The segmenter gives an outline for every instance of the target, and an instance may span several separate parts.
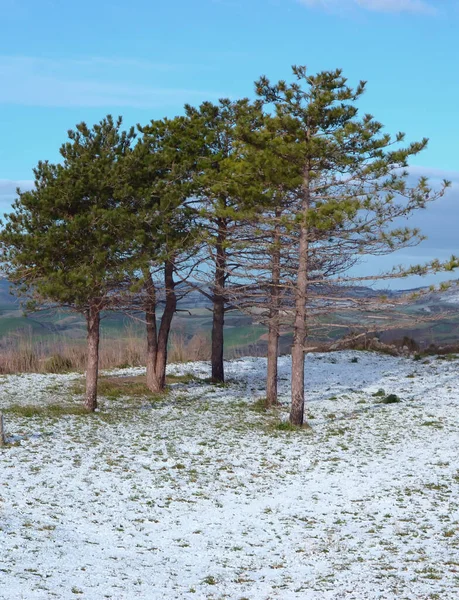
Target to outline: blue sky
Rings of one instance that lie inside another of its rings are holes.
[[[341,67],[352,84],[363,78],[369,82],[361,109],[376,116],[390,132],[405,131],[409,140],[430,137],[429,148],[412,163],[439,179],[445,171],[457,184],[446,200],[421,217],[431,239],[413,253],[420,257],[459,252],[455,224],[459,215],[454,198],[459,199],[459,154],[457,147],[459,136],[459,45],[456,38],[459,27],[459,0],[194,0],[170,0],[166,3],[152,0],[82,0],[73,3],[56,0],[0,0],[0,212],[8,208],[17,182],[31,180],[33,166],[41,159],[58,160],[58,150],[69,129],[82,120],[92,124],[108,113],[124,115],[126,125],[180,113],[185,102],[196,104],[203,100],[253,95],[253,81],[264,73],[274,80],[289,77],[291,64],[306,64],[311,71]]]

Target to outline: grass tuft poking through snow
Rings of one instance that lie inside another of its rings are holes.
[[[154,397],[143,385],[144,369],[121,369],[103,374],[99,412],[87,415],[81,410],[82,390],[80,374],[13,375],[0,378],[0,409],[4,414],[8,445],[0,451],[0,597],[10,600],[82,597],[86,599],[220,599],[383,600],[454,599],[459,597],[459,388],[457,359],[431,361],[427,364],[408,359],[348,351],[308,356],[306,368],[308,428],[294,429],[288,423],[290,359],[280,358],[280,407],[263,410],[265,359],[249,358],[227,362],[228,383],[223,387],[210,384],[208,363],[170,365],[168,394]]]

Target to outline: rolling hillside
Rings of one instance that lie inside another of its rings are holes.
[[[400,322],[406,321],[406,317],[430,317],[431,321],[417,324],[408,328],[404,325],[386,332],[382,329],[381,337],[383,341],[390,342],[408,336],[423,346],[431,344],[450,344],[459,342],[459,285],[445,291],[425,294],[412,302],[399,308]],[[17,298],[11,294],[8,281],[3,278],[0,282],[0,346],[12,339],[25,335],[35,339],[60,338],[67,340],[84,340],[86,333],[85,322],[81,315],[67,310],[56,310],[39,312],[25,316]],[[226,348],[229,355],[236,353],[264,354],[266,347],[266,329],[250,317],[237,311],[231,311],[226,314]],[[210,302],[199,292],[193,291],[179,302],[179,311],[174,319],[173,332],[188,339],[199,332],[210,336],[211,324]],[[106,338],[118,338],[126,335],[143,336],[143,325],[140,314],[136,320],[120,313],[107,313],[102,322],[102,335]],[[317,336],[319,340],[336,339],[350,331],[355,320],[355,314],[349,315],[344,312],[333,315],[334,321],[342,324],[342,328],[328,329],[324,320],[324,331]],[[353,294],[357,297],[375,296],[381,292],[370,288],[359,287],[353,289]],[[281,337],[281,352],[287,352],[291,341],[291,334],[285,332]],[[395,297],[400,293],[392,292]]]

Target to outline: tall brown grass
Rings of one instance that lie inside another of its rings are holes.
[[[55,372],[85,371],[86,366],[86,345],[84,340],[78,340],[66,339],[61,336],[45,338],[35,338],[28,334],[21,334],[2,338],[0,349],[0,374],[6,374],[28,372],[42,373]],[[100,368],[105,369],[145,365],[146,341],[133,330],[127,328],[116,338],[102,337],[100,348]],[[184,362],[209,359],[210,354],[209,338],[202,334],[195,334],[190,340],[180,334],[172,334],[168,354],[170,362]]]
[[[211,352],[210,341],[209,337],[203,333],[196,333],[189,341],[183,333],[175,333],[171,335],[170,346],[168,352],[168,360],[172,363],[180,363],[203,360],[209,360]]]

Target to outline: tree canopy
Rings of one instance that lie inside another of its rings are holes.
[[[221,100],[216,104],[205,102],[198,107],[185,106],[184,115],[170,119],[152,120],[149,124],[124,131],[121,120],[108,116],[92,127],[80,122],[60,149],[61,161],[56,164],[41,160],[34,171],[35,185],[31,191],[19,191],[11,213],[7,215],[0,236],[1,251],[6,273],[33,302],[55,303],[84,313],[88,327],[88,360],[86,406],[93,411],[96,405],[100,313],[104,310],[144,310],[147,342],[147,380],[152,391],[164,388],[169,332],[178,301],[177,289],[200,289],[212,302],[212,380],[224,382],[223,360],[225,311],[262,306],[269,331],[267,403],[277,401],[277,359],[280,322],[293,330],[291,423],[302,426],[304,413],[304,356],[308,334],[316,316],[343,304],[343,287],[362,280],[348,269],[363,255],[387,254],[421,242],[424,235],[405,220],[444,194],[449,182],[434,190],[424,176],[413,182],[407,169],[410,159],[425,149],[428,139],[406,144],[402,133],[391,136],[371,114],[360,115],[358,104],[366,86],[365,81],[352,88],[339,69],[311,75],[304,66],[293,67],[293,82],[272,82],[264,75],[255,84],[257,99]],[[456,257],[449,261],[402,267],[376,277],[388,278],[457,267]],[[157,307],[160,297],[165,305],[158,328]]]

